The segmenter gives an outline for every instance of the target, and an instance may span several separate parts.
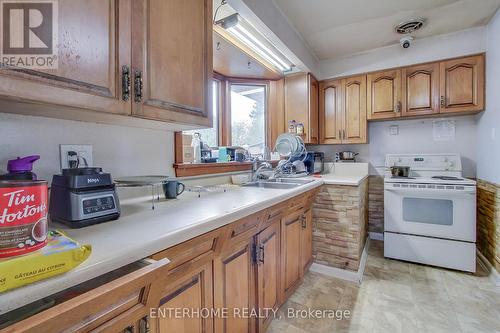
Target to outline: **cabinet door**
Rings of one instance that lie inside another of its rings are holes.
[[[214,260],[214,307],[217,309],[227,309],[227,317],[219,316],[215,318],[215,332],[220,333],[250,333],[255,331],[255,319],[245,317],[241,311],[244,309],[253,309],[255,304],[255,273],[253,261],[253,240],[245,244],[236,247],[231,251],[227,251]]]
[[[211,309],[213,305],[212,272],[212,260],[195,269],[188,271],[180,276],[177,275],[168,280],[172,282],[167,284],[161,292],[161,298],[156,306],[154,318],[150,318],[150,328],[152,333],[208,333],[213,332],[213,321],[211,317],[203,315],[202,309]],[[193,311],[194,313],[183,314],[183,310]],[[200,311],[199,317],[194,311]]]
[[[336,144],[341,143],[342,137],[342,80],[330,80],[326,81],[322,81],[319,86],[319,118],[320,140],[320,144]]]
[[[464,58],[441,62],[440,67],[440,107],[440,113],[455,112],[469,112],[480,111],[484,109],[484,84],[485,80],[484,73],[484,55],[475,56]]]
[[[257,235],[258,256],[257,261],[257,293],[258,297],[257,304],[263,315],[268,314],[267,318],[259,318],[259,332],[265,332],[272,319],[273,312],[265,309],[278,309],[280,304],[280,287],[279,283],[280,265],[280,221],[278,220]]]
[[[342,143],[348,144],[361,143],[367,143],[367,130],[366,107],[366,76],[351,77],[343,80],[344,102],[343,124],[342,135]]]
[[[312,225],[312,209],[308,209],[302,216],[302,227],[301,242],[302,252],[301,250],[302,270],[304,274],[309,268],[312,262],[313,258],[312,233],[313,228]]]
[[[132,9],[133,44],[132,58],[134,81],[134,100],[132,112],[137,116],[179,123],[211,126],[212,114],[211,110],[212,51],[212,0],[138,0],[133,2]]]
[[[402,113],[403,116],[415,116],[439,113],[439,63],[431,63],[433,64],[411,66],[402,69],[402,78],[403,82],[402,87],[402,104],[403,102]]]
[[[401,90],[401,70],[395,70],[372,73],[367,75],[367,98],[368,102],[367,109],[367,113],[368,119],[386,119],[400,117],[401,115],[401,100],[400,96]]]
[[[309,143],[310,138],[309,113],[308,97],[309,93],[309,81],[307,73],[299,73],[291,75],[285,77],[285,124],[288,128],[289,121],[295,121],[298,123],[303,123],[305,131],[303,138],[306,143]]]
[[[41,70],[20,68],[4,69],[0,70],[0,95],[4,98],[30,101],[50,105],[56,105],[88,109],[119,114],[130,114],[131,106],[130,100],[126,102],[122,100],[122,88],[121,84],[122,66],[130,66],[130,49],[131,39],[130,16],[130,0],[58,0],[58,58],[57,69]]]
[[[283,218],[281,224],[281,229],[282,245],[281,249],[282,291],[282,299],[288,298],[295,290],[301,282],[302,274],[301,247],[300,249],[302,229],[302,211],[298,211]]]
[[[309,132],[308,139],[309,143],[314,144],[319,144],[319,130],[318,126],[319,126],[318,122],[319,112],[318,108],[319,98],[319,84],[317,80],[309,73],[309,96],[308,94],[309,102]]]

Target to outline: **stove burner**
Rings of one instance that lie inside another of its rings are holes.
[[[464,179],[456,177],[450,176],[434,176],[431,178],[435,179],[446,180],[450,180],[463,181]]]

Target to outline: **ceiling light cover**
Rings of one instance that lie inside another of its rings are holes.
[[[255,52],[280,71],[285,72],[291,71],[294,66],[290,60],[285,56],[262,34],[249,23],[242,18],[239,14],[236,13],[215,23],[220,24],[223,28],[244,44]]]

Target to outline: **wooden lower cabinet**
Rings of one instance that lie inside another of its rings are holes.
[[[313,229],[312,224],[312,209],[309,209],[303,214],[302,218],[301,247],[302,245],[301,254],[302,271],[305,272],[307,271],[312,263],[313,258],[312,233]]]
[[[301,255],[302,222],[303,216],[302,210],[288,215],[283,218],[281,224],[281,269],[283,274],[282,277],[282,299],[288,298],[300,284],[303,274],[302,270]]]
[[[215,332],[222,333],[246,333],[255,332],[255,320],[243,314],[242,311],[250,310],[255,308],[255,278],[253,257],[254,245],[253,238],[246,242],[241,244],[222,254],[214,260],[214,309],[227,309],[227,317],[219,316],[215,317]]]
[[[317,190],[312,190],[296,197],[217,229],[152,255],[152,260],[141,261],[135,270],[118,278],[114,277],[107,283],[8,327],[2,332],[55,332],[187,333],[264,333],[274,317],[271,309],[277,310],[302,282],[304,274],[312,261],[312,219],[311,206]]]
[[[273,312],[268,309],[278,310],[280,303],[280,292],[281,288],[280,283],[280,221],[278,220],[257,235],[256,240],[256,245],[257,253],[256,257],[257,281],[257,303],[259,311],[259,315],[264,317],[258,319],[258,332],[265,332],[273,318]]]
[[[173,281],[168,284],[161,293],[161,297],[154,312],[155,316],[150,318],[150,332],[155,333],[209,333],[213,332],[213,319],[204,312],[211,308],[213,303],[212,272],[212,262],[210,261],[193,270],[184,273],[180,276],[175,276],[176,272],[172,274],[168,281]]]

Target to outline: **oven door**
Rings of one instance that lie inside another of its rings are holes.
[[[390,232],[433,237],[472,242],[476,242],[476,191],[475,186],[462,186],[463,189],[440,189],[418,188],[418,184],[405,185],[386,183],[384,193],[384,231]],[[455,186],[446,186],[451,188]]]

